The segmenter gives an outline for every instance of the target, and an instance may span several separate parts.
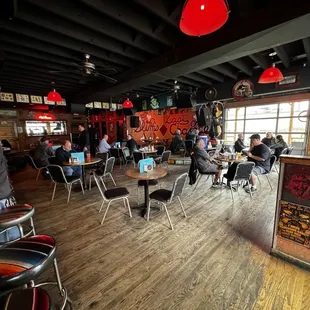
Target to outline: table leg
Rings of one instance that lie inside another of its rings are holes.
[[[149,182],[147,179],[144,185],[144,205],[142,211],[142,217],[146,216],[147,211],[147,207],[149,203]]]
[[[84,189],[85,190],[87,188],[86,181],[85,168],[83,164],[82,166],[82,178]]]

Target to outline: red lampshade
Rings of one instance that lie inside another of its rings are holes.
[[[229,9],[226,0],[188,0],[183,9],[183,10],[180,22],[180,28],[182,32],[188,35],[193,36],[200,36],[212,33],[220,28],[225,24],[228,19]]]
[[[58,92],[55,91],[55,88],[54,90],[48,93],[47,99],[48,101],[57,102],[62,102],[63,100],[61,96]]]
[[[262,74],[259,79],[258,83],[263,84],[276,83],[280,81],[284,80],[284,78],[282,72],[277,68],[276,68],[274,64],[273,67],[266,69]]]
[[[132,101],[127,98],[123,103],[123,108],[133,108],[133,104]]]

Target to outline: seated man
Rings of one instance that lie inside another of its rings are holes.
[[[82,175],[82,171],[81,166],[64,166],[63,162],[68,161],[71,156],[72,152],[71,146],[71,142],[69,140],[65,140],[62,146],[57,149],[55,153],[56,161],[58,165],[62,166],[65,176],[74,176],[79,177]]]
[[[264,144],[262,142],[260,139],[260,135],[258,134],[254,134],[250,137],[251,141],[251,146],[249,151],[247,152],[243,151],[248,157],[248,161],[251,161],[255,163],[255,168],[254,166],[253,172],[257,173],[258,174],[264,174],[270,171],[270,161],[271,153],[269,148]],[[252,173],[250,180],[251,188],[252,192],[257,190],[256,185],[256,179]],[[246,188],[246,191],[249,192],[249,188]]]
[[[136,141],[133,139],[131,134],[128,134],[127,137],[127,141],[126,146],[129,150],[131,157],[132,155],[132,153],[138,148],[137,145]]]
[[[244,143],[244,138],[243,134],[239,133],[241,134],[238,134],[238,139],[235,141],[234,146],[235,152],[239,153],[243,151],[242,150],[246,148],[246,145]]]
[[[49,141],[46,137],[42,137],[39,142],[39,143],[35,149],[34,150],[34,161],[37,167],[46,167],[49,163],[48,158],[52,156],[54,156],[54,152],[52,148],[49,145]]]
[[[275,139],[272,134],[271,132],[267,132],[266,135],[266,137],[261,140],[262,143],[269,147],[270,147],[276,143]]]
[[[180,130],[176,130],[174,138],[172,140],[170,148],[172,153],[175,153],[181,149],[184,149],[185,147],[184,143],[181,136],[181,132]]]
[[[193,156],[197,163],[199,172],[204,173],[215,173],[215,175],[214,182],[212,186],[216,188],[220,186],[219,182],[218,182],[221,176],[222,170],[222,166],[212,161],[212,160],[209,155],[204,149],[205,145],[204,146],[204,141],[199,138],[196,140],[196,144],[194,150],[194,154]]]
[[[186,135],[185,140],[190,140],[193,142],[193,146],[196,142],[197,136],[197,132],[195,128],[191,128]]]
[[[104,138],[100,141],[99,146],[98,148],[100,153],[105,153],[109,152],[109,151],[111,148],[112,147],[108,144],[107,140],[108,142],[108,135],[106,134],[102,137]]]
[[[276,144],[273,145],[269,148],[273,150],[274,150],[274,154],[277,158],[278,161],[279,157],[284,149],[289,147],[288,146],[286,142],[285,142],[282,135],[277,135],[276,138]]]

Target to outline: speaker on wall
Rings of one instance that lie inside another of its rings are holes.
[[[139,126],[139,117],[137,116],[130,116],[130,127],[133,128],[138,128]]]
[[[200,127],[209,126],[211,125],[212,118],[211,111],[209,108],[203,107],[196,111],[197,122]]]

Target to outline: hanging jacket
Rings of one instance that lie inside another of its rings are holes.
[[[189,171],[189,183],[190,185],[194,185],[196,183],[198,171],[198,166],[196,161],[194,157],[193,156],[192,154],[191,157],[191,163]]]

